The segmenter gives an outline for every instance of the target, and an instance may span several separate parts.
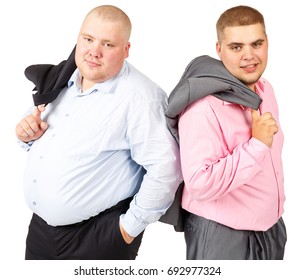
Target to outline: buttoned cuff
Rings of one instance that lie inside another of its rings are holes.
[[[138,236],[147,226],[149,224],[137,218],[132,214],[130,209],[129,209],[126,214],[122,214],[120,217],[120,221],[122,226],[125,230],[130,236],[134,237]]]
[[[247,147],[247,151],[251,156],[257,163],[262,164],[266,157],[266,155],[270,149],[268,146],[259,140],[253,137],[249,140],[249,144]]]

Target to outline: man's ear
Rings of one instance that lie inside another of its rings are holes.
[[[128,58],[129,56],[129,50],[131,46],[130,42],[129,41],[125,47],[125,58]]]
[[[216,42],[216,51],[221,61],[221,44],[218,42]]]

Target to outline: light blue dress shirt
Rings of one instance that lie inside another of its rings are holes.
[[[69,86],[63,90],[55,101],[47,106],[41,117],[50,125],[43,136],[29,145],[22,144],[29,150],[24,179],[25,197],[30,208],[50,225],[54,226],[70,224],[86,220],[113,206],[123,199],[135,195],[128,212],[120,217],[120,221],[127,232],[132,236],[137,236],[149,224],[158,220],[171,204],[176,190],[181,180],[179,153],[177,145],[167,128],[164,114],[167,102],[167,96],[157,85],[126,61],[119,74],[112,79],[102,83],[98,83],[86,92],[81,92],[80,72],[76,69],[69,82]]]

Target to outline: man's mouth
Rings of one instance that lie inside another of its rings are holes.
[[[255,71],[258,65],[259,64],[249,64],[251,65],[241,66],[241,68],[247,72],[251,72],[250,73]]]

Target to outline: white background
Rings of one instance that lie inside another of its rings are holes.
[[[31,213],[24,201],[22,183],[22,178],[26,155],[17,145],[14,130],[23,113],[32,102],[31,94],[34,85],[26,79],[23,72],[28,65],[40,63],[56,64],[68,57],[75,43],[80,26],[87,12],[94,7],[103,4],[113,4],[123,9],[129,16],[133,24],[129,61],[136,67],[156,82],[169,94],[176,85],[186,66],[194,57],[205,54],[216,57],[215,46],[216,39],[215,24],[220,14],[229,7],[242,4],[253,6],[262,12],[265,17],[269,42],[269,61],[264,77],[270,81],[274,88],[280,109],[280,120],[285,136],[283,159],[284,160],[286,200],[284,219],[287,227],[288,239],[284,261],[254,264],[250,262],[220,262],[224,267],[225,272],[222,277],[213,277],[217,279],[226,279],[233,274],[240,279],[246,279],[248,275],[285,275],[290,268],[294,253],[294,225],[293,214],[294,202],[292,161],[293,157],[293,116],[291,117],[293,106],[293,50],[294,46],[293,33],[293,9],[289,7],[292,1],[276,0],[243,1],[229,0],[183,0],[179,1],[167,0],[125,0],[117,1],[81,0],[63,1],[12,0],[0,2],[1,52],[1,101],[0,105],[1,137],[0,205],[1,209],[0,262],[1,268],[0,273],[8,272],[4,279],[16,279],[20,277],[51,279],[56,275],[57,279],[73,279],[72,266],[80,264],[66,262],[62,265],[50,262],[24,262],[25,240]],[[171,265],[196,265],[185,260],[185,246],[182,233],[176,233],[173,228],[161,223],[156,223],[147,227],[137,261],[131,263],[143,267]],[[119,265],[125,262],[112,263],[98,262],[99,266]],[[162,276],[149,279],[165,279]],[[94,264],[82,262],[84,266]]]

